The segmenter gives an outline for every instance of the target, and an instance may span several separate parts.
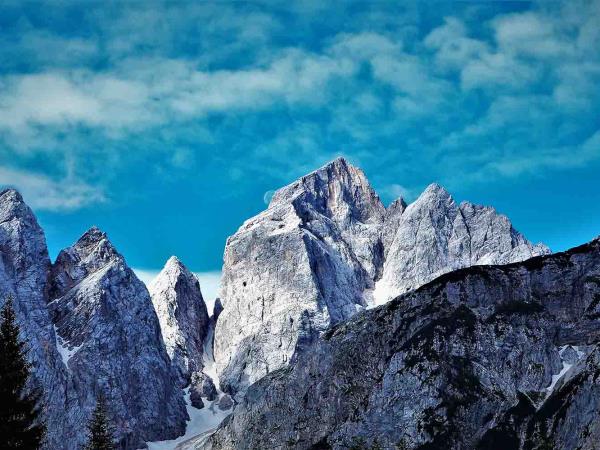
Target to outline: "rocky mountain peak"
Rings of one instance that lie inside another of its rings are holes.
[[[94,226],[84,233],[73,246],[61,250],[53,266],[50,288],[49,292],[51,300],[65,292],[68,289],[81,281],[89,275],[104,269],[113,264],[125,265],[123,257],[117,251],[104,232]]]
[[[275,192],[271,201],[271,206],[287,203],[307,203],[319,213],[339,223],[346,224],[354,222],[378,222],[382,220],[385,209],[379,198],[360,169],[349,164],[343,157],[339,157],[326,165],[302,177],[293,183]]]
[[[202,371],[203,343],[209,329],[209,318],[198,280],[177,257],[172,256],[166,263],[163,269],[148,287],[153,304],[158,317],[167,352],[177,372],[182,386],[188,385],[193,375]]]
[[[72,375],[73,390],[81,404],[71,412],[78,421],[87,421],[98,394],[103,393],[110,402],[118,440],[128,448],[138,448],[144,441],[176,436],[184,430],[185,406],[161,336],[159,322],[146,287],[135,275],[104,233],[96,227],[92,227],[78,239],[74,245],[61,251],[50,273],[50,309],[61,344],[63,359]],[[86,438],[83,432],[78,438]]]
[[[12,189],[4,189],[0,191],[0,213],[3,217],[8,214],[6,213],[26,204],[18,190]]]
[[[158,280],[160,276],[161,277],[165,277],[168,275],[180,276],[184,277],[188,279],[193,278],[195,279],[194,275],[190,272],[184,264],[179,260],[177,256],[171,256],[166,262],[162,270],[157,277]]]
[[[407,204],[403,197],[399,197],[399,198],[391,202],[389,206],[385,209],[388,211],[398,211],[402,212],[406,209],[407,205]]]
[[[407,210],[427,209],[433,211],[442,210],[452,208],[455,204],[454,200],[449,192],[442,186],[436,183],[432,183],[426,188],[414,202],[407,206]]]
[[[82,260],[86,258],[92,257],[103,261],[107,261],[120,256],[119,254],[109,239],[106,233],[101,230],[97,227],[93,226],[81,236],[72,248],[77,252]]]
[[[330,326],[348,318],[373,303],[384,303],[402,293],[420,286],[447,272],[466,266],[519,261],[549,251],[544,247],[534,246],[514,230],[507,219],[489,208],[465,208],[464,214],[447,190],[436,183],[432,184],[409,206],[400,198],[386,209],[362,172],[341,157],[275,192],[267,210],[244,223],[235,235],[228,239],[224,259],[221,297],[225,308],[217,323],[215,333],[215,359],[222,387],[236,394],[265,374],[285,365]]]
[[[14,189],[8,189],[0,190],[0,221],[4,222],[16,216],[20,216],[31,215],[31,211],[24,201],[20,193]]]
[[[62,410],[65,406],[66,391],[65,378],[65,370],[56,346],[55,333],[47,306],[46,291],[50,262],[44,234],[32,211],[24,201],[20,193],[13,189],[0,190],[0,306],[4,303],[6,296],[11,295],[22,337],[29,350],[27,355],[36,377],[34,383],[41,383],[43,398],[47,411]],[[48,426],[47,442],[50,448],[58,448],[64,436],[61,432],[66,428],[75,426],[72,420],[59,414],[47,414],[45,418]]]

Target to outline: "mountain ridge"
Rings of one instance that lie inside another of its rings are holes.
[[[467,448],[539,449],[543,445],[569,450],[577,448],[592,450],[600,433],[592,411],[600,404],[600,380],[593,362],[598,360],[600,336],[600,238],[563,252],[504,265],[473,266],[450,272],[377,308],[366,311],[327,330],[308,352],[299,355],[291,364],[273,372],[250,387],[230,419],[224,422],[203,448],[210,450],[264,448],[284,442],[296,449],[343,449],[362,441],[362,448],[393,448],[397,445],[417,449]],[[510,418],[525,395],[531,407],[520,407],[525,415],[517,422]],[[509,437],[502,447],[494,447],[491,435]]]
[[[534,246],[513,228],[508,218],[487,207],[479,207],[466,202],[460,208],[445,189],[436,183],[430,184],[416,201],[408,205],[400,198],[386,209],[360,169],[354,167],[343,158],[337,159],[276,191],[267,209],[244,222],[235,234],[228,238],[225,250],[221,294],[224,310],[215,332],[215,354],[220,381],[226,392],[242,394],[247,386],[269,372],[287,364],[297,352],[307,347],[329,326],[347,319],[364,308],[381,303],[402,292],[416,287],[447,271],[480,262],[504,262],[520,260],[550,250],[542,245]],[[281,265],[293,266],[293,271]]]

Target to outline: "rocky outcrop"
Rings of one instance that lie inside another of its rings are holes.
[[[331,164],[308,175],[275,193],[267,210],[244,223],[235,235],[229,238],[225,250],[221,297],[224,307],[216,326],[214,350],[221,386],[226,391],[233,392],[252,383],[267,373],[289,362],[298,346],[306,345],[331,324],[348,318],[367,304],[362,293],[373,286],[373,276],[380,261],[381,255],[377,225],[383,220],[384,208],[361,171],[338,159]]]
[[[73,389],[78,398],[79,407],[65,413],[76,418],[80,426],[77,432],[81,439],[85,439],[85,428],[80,425],[87,423],[99,394],[105,395],[110,409],[109,413],[121,447],[128,449],[139,448],[143,442],[171,438],[183,434],[187,415],[182,392],[177,385],[176,378],[162,340],[159,323],[146,287],[137,278],[103,232],[93,227],[83,235],[74,246],[61,251],[51,271],[49,291],[49,305],[58,334],[64,360],[68,368]]]
[[[21,333],[21,337],[29,349],[28,358],[32,364],[34,377],[31,387],[43,389],[44,410],[48,430],[47,439],[49,448],[60,448],[66,442],[73,442],[75,422],[64,416],[53,412],[68,409],[75,399],[71,397],[66,388],[66,369],[57,350],[56,337],[46,303],[45,291],[50,262],[44,234],[32,211],[24,202],[20,194],[12,189],[0,191],[0,305],[9,295],[12,299]]]
[[[457,205],[449,193],[439,185],[431,184],[415,202],[409,205],[395,221],[396,227],[392,237],[385,242],[386,256],[381,278],[377,283],[374,295],[376,304],[382,304],[400,294],[424,284],[447,272],[472,265],[491,264],[503,264],[527,259],[531,257],[549,253],[549,249],[541,244],[533,245],[521,234],[514,229],[506,216],[497,213],[493,208],[480,206],[467,202]]]
[[[203,367],[203,344],[209,330],[209,317],[197,278],[175,257],[171,257],[167,262],[164,268],[148,287],[159,321],[167,352],[178,374],[181,386],[186,387],[192,380],[193,374],[201,374]]]
[[[392,448],[420,449],[527,448],[593,449],[598,442],[597,408],[600,401],[598,386],[598,344],[600,340],[600,239],[565,252],[502,266],[476,266],[451,272],[376,309],[365,311],[325,332],[309,351],[299,355],[292,364],[271,373],[250,387],[240,405],[203,448],[220,449],[292,448],[301,449]]]
[[[400,198],[386,210],[361,171],[340,158],[275,193],[267,210],[244,223],[236,233],[228,239],[225,251],[221,295],[224,308],[216,327],[214,350],[221,387],[229,393],[243,392],[246,387],[266,374],[287,364],[330,326],[352,317],[355,313],[374,303],[383,303],[393,296],[421,285],[446,272],[465,266],[516,261],[549,251],[545,246],[533,246],[514,230],[506,217],[498,214],[492,209],[465,203],[458,206],[446,191],[433,184],[410,206]]]

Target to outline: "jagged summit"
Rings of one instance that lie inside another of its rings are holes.
[[[21,194],[16,190],[11,188],[7,188],[0,191],[0,222],[8,221],[17,218],[31,222],[32,220],[36,222],[32,211],[29,206],[25,203]]]
[[[73,246],[64,249],[60,251],[54,264],[52,282],[50,286],[50,294],[52,299],[57,295],[56,292],[62,292],[70,286],[73,286],[89,275],[107,267],[109,265],[120,264],[125,265],[124,259],[109,240],[107,235],[97,227],[93,226],[80,237]]]
[[[329,326],[346,319],[368,306],[385,302],[401,293],[419,286],[446,272],[475,264],[488,264],[518,261],[550,251],[544,246],[534,246],[512,227],[508,219],[489,208],[457,205],[449,192],[437,183],[430,184],[415,201],[408,205],[400,198],[386,209],[362,172],[341,157],[276,191],[266,211],[246,221],[227,242],[224,260],[221,297],[225,308],[217,323],[215,334],[215,357],[222,387],[234,393],[269,372],[285,365]],[[256,355],[249,362],[248,354]]]
[[[117,439],[131,447],[140,446],[146,441],[181,434],[185,425],[185,406],[160,333],[160,325],[147,290],[112,244],[105,233],[97,227],[92,227],[81,236],[74,245],[60,252],[50,274],[49,305],[57,332],[66,350],[63,357],[72,376],[73,390],[82,405],[72,413],[79,422],[87,421],[87,412],[92,410],[98,393],[103,393],[110,402],[116,428]]]
[[[181,387],[187,386],[195,374],[201,374],[203,367],[202,361],[203,355],[203,343],[209,329],[209,318],[198,280],[176,256],[172,256],[167,261],[164,267],[158,275],[148,286],[153,305],[158,317],[167,352],[177,372]]]
[[[293,202],[298,207],[309,205],[319,213],[339,223],[366,222],[380,221],[384,213],[385,209],[378,196],[370,185],[362,170],[349,164],[344,158],[340,157],[313,172],[302,177],[293,183],[276,191],[271,200],[270,207]]]
[[[173,255],[165,263],[164,267],[149,285],[149,289],[150,291],[152,286],[167,285],[172,288],[177,282],[184,280],[191,285],[195,286],[198,285],[198,291],[199,289],[199,282],[195,276],[183,263],[178,257]]]
[[[46,291],[50,263],[45,236],[32,211],[24,201],[20,193],[14,189],[1,189],[0,194],[0,306],[4,303],[6,296],[11,295],[22,337],[28,348],[27,356],[37,380],[42,383],[43,391],[44,414],[48,429],[47,441],[50,448],[59,448],[63,437],[62,431],[76,427],[74,420],[61,414],[50,414],[45,411],[61,411],[68,407],[66,400],[65,370],[55,343],[56,339],[47,305]]]
[[[100,229],[96,226],[93,226],[84,233],[80,237],[73,246],[79,249],[88,249],[93,246],[104,242],[112,247],[112,243],[110,241],[106,233]]]
[[[181,273],[187,276],[194,276],[181,261],[177,256],[173,255],[166,262],[163,268],[158,276],[164,273]]]
[[[386,208],[387,210],[394,209],[401,209],[402,211],[407,208],[407,204],[403,197],[399,197],[391,202],[389,206]]]
[[[0,189],[0,198],[2,198],[2,201],[6,201],[8,199],[13,199],[17,202],[23,202],[23,200],[22,196],[19,191],[13,188],[2,188],[4,189]]]
[[[432,194],[444,196],[449,196],[450,194],[449,193],[443,186],[436,182],[433,182],[428,185],[425,189],[421,195],[427,195]]]

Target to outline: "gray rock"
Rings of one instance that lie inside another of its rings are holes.
[[[345,449],[361,441],[364,448],[444,448],[463,449],[486,448],[559,448],[567,450],[597,448],[600,428],[596,417],[600,403],[599,350],[595,347],[600,340],[600,238],[590,243],[565,252],[502,266],[475,266],[451,272],[376,309],[366,311],[328,330],[315,344],[286,367],[274,371],[248,388],[247,392],[230,417],[209,440],[204,449],[254,449],[258,448]],[[574,362],[572,369],[565,365],[566,359]]]
[[[527,259],[531,257],[550,253],[549,249],[543,245],[533,245],[514,229],[506,216],[497,213],[493,208],[476,205],[466,202],[457,205],[447,191],[437,184],[431,184],[416,201],[408,206],[396,222],[397,226],[393,238],[387,238],[386,258],[383,267],[381,279],[377,281],[374,295],[376,304],[382,304],[400,294],[420,286],[447,272],[472,265],[491,264],[503,264]]]
[[[21,333],[21,338],[29,346],[28,358],[32,365],[34,378],[31,386],[37,388],[41,387],[43,391],[48,433],[47,432],[48,448],[72,447],[78,441],[73,430],[79,425],[68,415],[55,413],[59,411],[69,410],[78,401],[67,388],[67,372],[56,347],[56,337],[47,307],[45,294],[50,263],[44,234],[32,211],[24,202],[20,194],[12,189],[0,191],[0,305],[10,295],[13,299],[13,303]]]
[[[84,425],[91,416],[97,396],[102,393],[106,396],[111,420],[122,448],[135,449],[146,441],[169,439],[184,433],[187,414],[182,392],[177,386],[176,378],[162,340],[159,323],[148,292],[110,242],[105,234],[96,228],[92,228],[83,235],[74,246],[61,251],[51,271],[49,291],[50,299],[49,307],[58,332],[64,358],[70,374],[71,386],[79,400],[79,408],[66,412],[75,417],[80,425],[77,430],[80,441],[86,438]]]
[[[288,363],[298,347],[306,346],[331,324],[347,319],[365,306],[364,291],[373,287],[373,276],[382,256],[378,225],[383,220],[384,208],[361,171],[349,165],[342,159],[338,159],[275,193],[267,210],[244,223],[235,235],[228,239],[224,259],[221,297],[224,308],[216,325],[214,351],[221,388],[232,393],[244,388],[268,373]]]
[[[390,249],[398,228],[399,228],[403,213],[406,209],[407,205],[403,198],[399,198],[391,203],[386,209],[386,212],[384,218],[384,222],[381,231],[381,238],[384,254],[384,261]]]
[[[203,401],[202,398],[202,394],[201,390],[197,386],[191,385],[190,390],[191,388],[190,395],[190,401],[192,406],[197,409],[201,409],[205,406]]]
[[[220,410],[224,411],[230,409],[234,404],[233,400],[232,399],[229,395],[225,394],[221,398],[218,403],[218,406]]]
[[[223,307],[220,299],[216,297],[214,305],[212,317],[215,322],[216,322],[219,316],[223,310]]]
[[[408,208],[401,198],[386,210],[361,171],[340,158],[276,192],[267,210],[245,222],[227,242],[224,259],[221,297],[224,309],[216,326],[214,344],[216,367],[222,389],[241,398],[246,387],[268,373],[283,367],[310,345],[327,328],[349,318],[369,305],[384,303],[400,293],[417,287],[451,270],[472,265],[517,261],[548,252],[545,246],[533,246],[514,230],[506,217],[498,214],[492,209],[465,203],[459,207],[445,190],[433,184]]]
[[[191,384],[192,389],[200,396],[205,398],[209,401],[215,401],[218,397],[218,392],[214,384],[213,380],[209,376],[201,372],[197,372],[192,375]]]
[[[203,366],[203,344],[209,328],[209,318],[198,280],[176,257],[171,257],[167,262],[164,268],[148,287],[156,313],[158,317],[167,352],[178,374],[181,386],[185,387],[189,384],[193,374],[202,372]]]

